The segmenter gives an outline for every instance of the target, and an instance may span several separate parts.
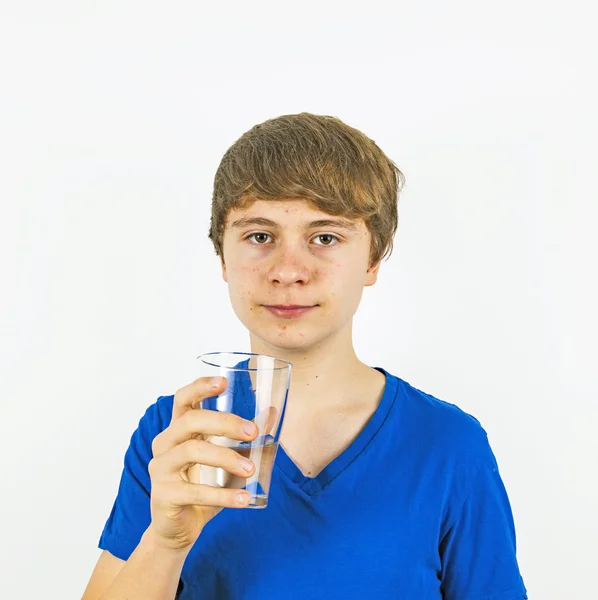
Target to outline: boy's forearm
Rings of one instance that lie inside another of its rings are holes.
[[[183,566],[189,550],[183,551],[170,550],[156,543],[153,532],[150,526],[143,535],[139,544],[127,561],[109,588],[105,591],[99,600],[161,600],[174,599]]]

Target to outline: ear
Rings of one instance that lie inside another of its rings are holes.
[[[225,263],[223,259],[221,259],[221,263],[222,275],[224,281],[228,283],[226,268],[226,267]]]
[[[371,286],[375,284],[377,280],[378,272],[380,268],[382,260],[380,260],[369,268],[366,273],[364,282],[364,286]]]

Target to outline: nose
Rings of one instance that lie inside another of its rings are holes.
[[[290,286],[296,283],[307,284],[310,278],[308,261],[298,249],[284,248],[279,248],[272,257],[272,264],[269,270],[268,276],[271,283],[275,285],[286,286]]]

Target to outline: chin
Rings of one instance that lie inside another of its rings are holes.
[[[293,335],[289,336],[281,335],[275,336],[267,335],[265,336],[260,336],[265,342],[274,347],[287,350],[297,350],[307,348],[313,345],[313,342],[306,338],[308,336]]]
[[[288,350],[292,351],[297,350],[306,350],[315,345],[319,340],[307,332],[289,331],[278,329],[275,331],[271,330],[265,331],[261,329],[254,329],[251,333],[269,346],[282,350]]]

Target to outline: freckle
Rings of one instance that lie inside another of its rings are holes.
[[[316,375],[316,378],[320,377]]]

